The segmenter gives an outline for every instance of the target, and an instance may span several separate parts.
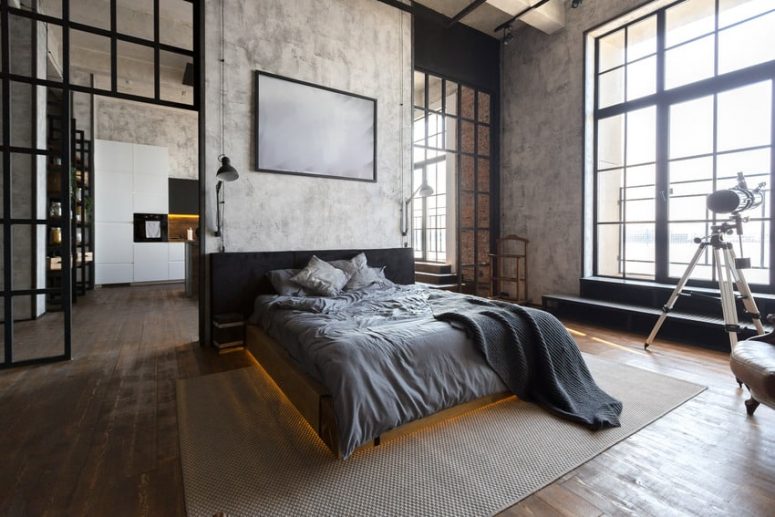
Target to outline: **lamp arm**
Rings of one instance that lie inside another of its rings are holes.
[[[404,201],[404,205],[402,211],[402,225],[401,232],[403,237],[407,237],[409,229],[408,226],[409,213],[408,208],[412,198],[408,198]]]

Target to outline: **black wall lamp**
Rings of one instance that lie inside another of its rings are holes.
[[[225,252],[225,245],[223,233],[223,224],[225,201],[225,193],[223,189],[224,182],[233,182],[239,178],[239,172],[231,165],[230,160],[227,156],[221,155],[219,158],[220,166],[216,174],[216,230],[215,235],[221,239],[220,252]]]

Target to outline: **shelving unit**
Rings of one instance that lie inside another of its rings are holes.
[[[71,120],[68,125],[63,121],[61,115],[50,110],[47,116],[48,127],[47,143],[49,154],[47,170],[47,241],[46,254],[47,258],[46,283],[48,288],[61,288],[63,279],[62,268],[62,256],[65,251],[61,230],[67,219],[61,211],[61,206],[64,196],[71,196],[70,202],[72,209],[70,220],[71,242],[70,256],[73,258],[72,293],[74,303],[94,287],[95,278],[94,265],[94,242],[93,193],[93,147],[91,139],[87,139],[83,130],[78,129],[76,119]],[[66,127],[71,133],[72,175],[64,170],[61,164],[63,133]],[[49,293],[46,298],[46,310],[51,311],[61,310],[63,303],[61,289]],[[58,216],[54,208],[58,202],[60,207]],[[50,102],[51,107],[57,106],[57,102]]]

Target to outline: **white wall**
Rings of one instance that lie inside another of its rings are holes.
[[[401,245],[400,223],[401,199],[409,195],[411,163],[410,148],[411,126],[410,108],[411,84],[411,20],[408,14],[374,0],[269,0],[254,1],[226,0],[226,70],[225,151],[241,174],[239,182],[226,185],[225,239],[227,251],[394,247]],[[378,102],[377,183],[369,183],[254,172],[253,74],[256,69],[375,98]],[[220,2],[207,2],[206,7],[206,94],[207,138],[206,160],[209,214],[215,214],[215,174],[221,152],[220,113]],[[208,252],[217,250],[219,243],[212,235],[216,218],[208,217]],[[402,196],[402,164],[405,171],[404,192]]]

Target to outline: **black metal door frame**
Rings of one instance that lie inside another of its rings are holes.
[[[14,218],[12,211],[12,154],[28,155],[33,159],[42,156],[50,157],[56,153],[41,148],[34,139],[30,147],[12,145],[11,122],[12,116],[11,93],[12,85],[28,85],[32,92],[32,107],[37,105],[38,87],[52,88],[62,92],[61,112],[63,121],[72,120],[71,93],[77,92],[195,111],[199,113],[200,228],[206,228],[204,205],[205,182],[204,73],[204,9],[201,1],[192,0],[193,51],[160,42],[159,0],[153,2],[154,27],[152,40],[120,33],[117,26],[117,0],[110,0],[110,29],[99,28],[70,20],[70,0],[62,0],[61,18],[11,6],[9,0],[0,0],[0,64],[0,83],[2,87],[2,139],[0,146],[2,154],[3,204],[2,215],[3,243],[3,282],[2,291],[4,323],[3,361],[0,369],[72,359],[72,331],[73,277],[72,258],[69,253],[62,253],[62,286],[56,288],[13,289],[13,225],[40,225],[48,223],[45,219],[29,218]],[[64,342],[63,353],[57,355],[14,361],[14,321],[13,300],[14,296],[29,296],[62,293]],[[111,88],[107,89],[71,83],[70,30],[76,30],[109,38],[111,47]],[[154,97],[146,97],[119,91],[118,86],[117,54],[118,42],[126,42],[152,49],[154,54]],[[188,57],[193,61],[195,75],[193,105],[162,99],[160,85],[160,52],[167,52]],[[62,82],[37,76],[37,25],[41,22],[60,27],[62,34]],[[32,48],[30,73],[26,76],[11,69],[11,19],[30,21]],[[65,129],[62,133],[62,159],[61,192],[69,192],[73,164],[71,131]],[[68,251],[73,245],[71,203],[70,195],[62,195],[62,247]],[[200,337],[204,331],[203,311],[204,289],[200,288]],[[205,231],[200,231],[200,264],[204,265]],[[204,285],[204,267],[200,267],[200,287]],[[37,127],[33,124],[31,135],[37,135]],[[62,127],[70,129],[69,122]]]

